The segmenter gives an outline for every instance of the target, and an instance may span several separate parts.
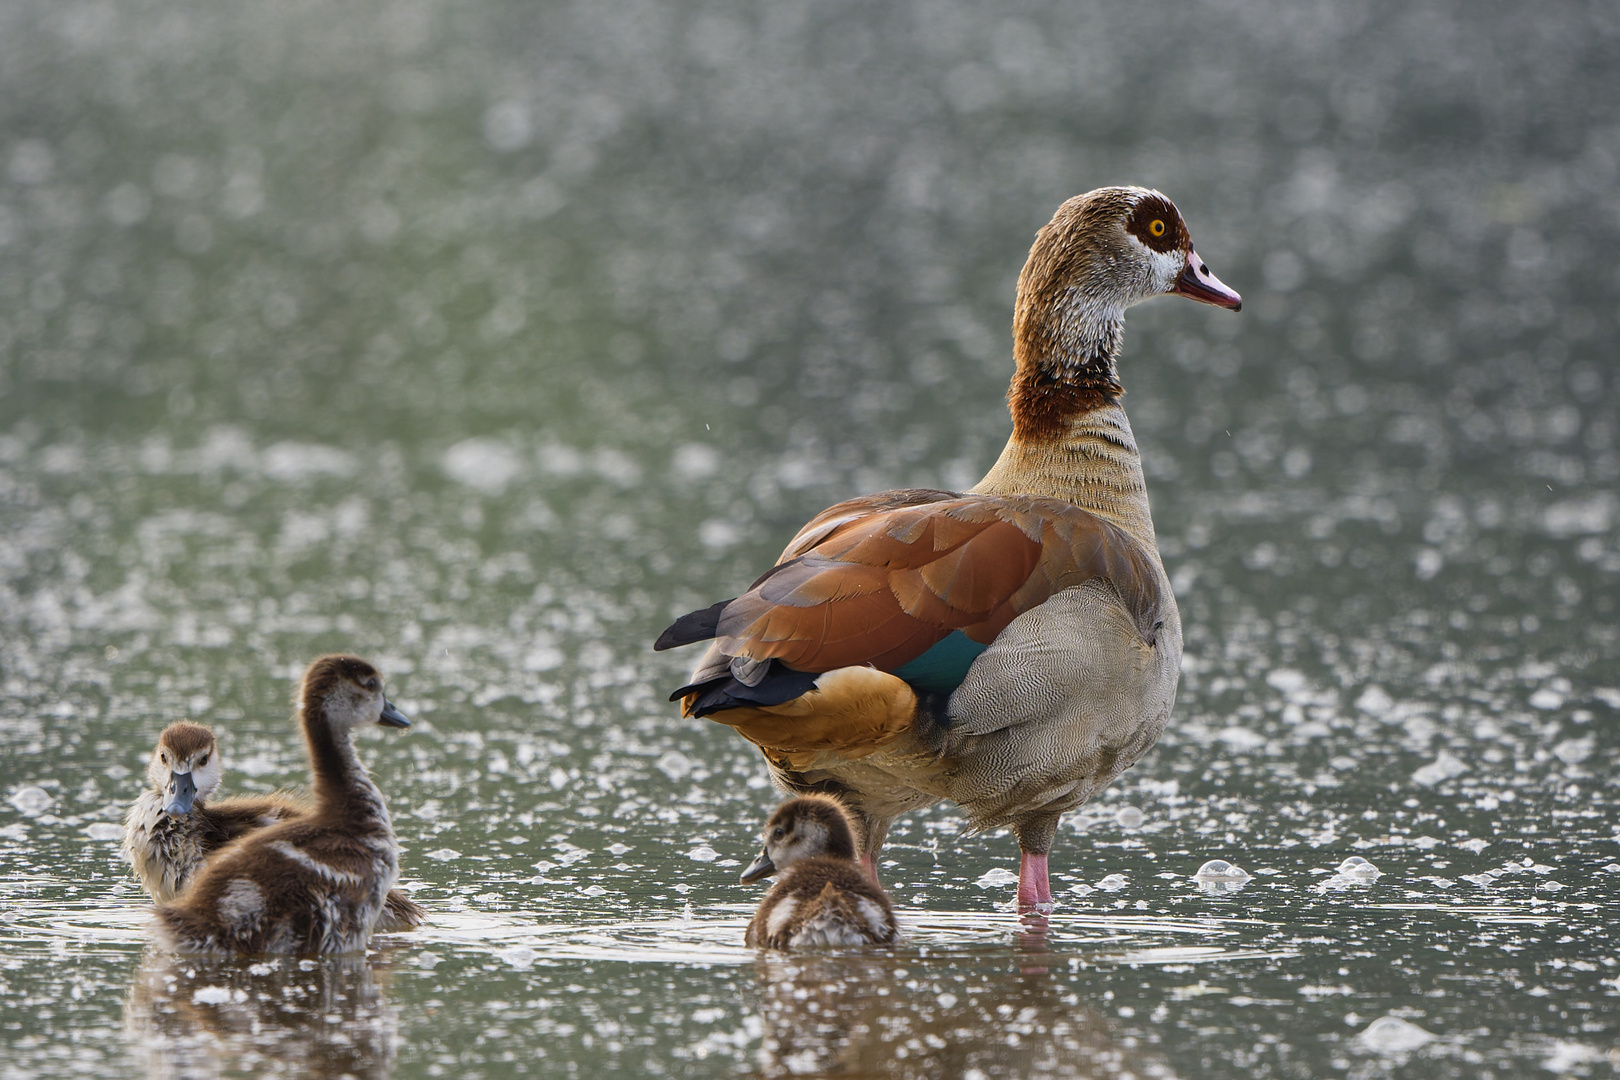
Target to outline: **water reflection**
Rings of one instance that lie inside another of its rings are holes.
[[[1175,1075],[1166,1062],[1133,1037],[1123,1035],[1043,965],[1018,961],[1014,975],[982,970],[971,975],[945,956],[875,957],[869,954],[797,954],[763,956],[757,964],[763,1024],[759,1076],[920,1077],[1016,1076],[1021,1078],[1166,1077]]]
[[[399,1046],[399,1011],[384,997],[373,958],[344,957],[315,960],[288,958],[221,961],[176,955],[154,946],[145,951],[136,970],[125,1009],[124,1025],[130,1048],[149,1078],[171,1080],[247,1074],[257,1076],[388,1078]]]

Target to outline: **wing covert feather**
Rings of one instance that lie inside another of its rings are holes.
[[[718,621],[716,643],[727,654],[757,660],[775,658],[797,670],[817,673],[860,664],[890,670],[914,659],[955,630],[986,644],[1017,616],[1062,590],[1100,577],[1110,582],[1147,641],[1156,635],[1162,583],[1154,554],[1123,531],[1070,503],[1041,497],[961,495],[923,488],[865,497],[833,506],[806,525],[786,548],[780,563],[724,609]]]

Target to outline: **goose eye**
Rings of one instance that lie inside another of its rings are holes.
[[[208,763],[209,759],[211,755],[205,753],[198,763],[198,767],[205,767]]]
[[[1150,235],[1156,238],[1162,237],[1166,231],[1166,223],[1161,219],[1156,219],[1149,223],[1148,230]]]
[[[772,832],[772,839],[779,840],[783,838],[785,834],[785,830],[781,827],[777,827]]]
[[[159,758],[160,756],[160,762],[164,764],[168,764],[168,758],[165,752],[160,751]]]
[[[366,690],[374,692],[379,688],[379,681],[375,678],[369,678],[364,685]]]

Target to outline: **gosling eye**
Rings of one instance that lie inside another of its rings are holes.
[[[1162,237],[1165,233],[1167,228],[1165,222],[1161,219],[1154,219],[1148,226],[1148,231],[1150,235],[1156,238]]]
[[[785,829],[779,826],[773,829],[771,836],[773,840],[781,840],[785,835]]]
[[[160,751],[159,755],[160,759],[160,762],[166,765],[169,760],[167,756],[166,752]]]
[[[380,686],[379,679],[372,677],[367,679],[364,684],[364,688],[369,691],[374,692],[378,690]]]
[[[198,763],[198,767],[205,767],[208,763],[211,754],[204,754]]]

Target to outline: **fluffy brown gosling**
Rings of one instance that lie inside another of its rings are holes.
[[[337,654],[316,659],[305,672],[300,691],[300,719],[311,762],[313,802],[305,816],[262,828],[232,843],[207,862],[180,899],[157,907],[158,926],[177,951],[213,954],[329,954],[358,952],[366,947],[397,877],[399,849],[383,797],[356,754],[351,737],[357,728],[374,724],[403,728],[410,722],[384,698],[381,675],[366,660]]]
[[[844,807],[828,796],[810,795],[788,800],[777,809],[763,831],[763,850],[740,876],[744,884],[780,873],[746,930],[746,944],[779,949],[895,943],[900,937],[889,896],[869,878],[857,860],[854,832]]]
[[[161,734],[146,767],[147,785],[131,804],[125,816],[123,849],[138,879],[156,903],[170,903],[179,896],[209,857],[236,839],[277,823],[307,816],[308,802],[285,792],[212,799],[224,780],[224,764],[214,733],[206,726],[183,721],[169,725]],[[394,932],[417,928],[425,922],[425,911],[399,889],[389,891],[377,931]]]

